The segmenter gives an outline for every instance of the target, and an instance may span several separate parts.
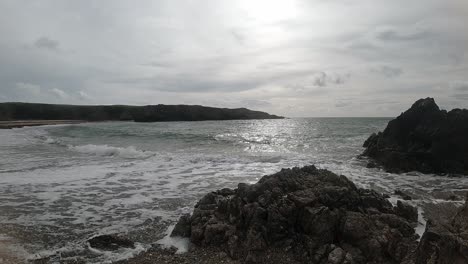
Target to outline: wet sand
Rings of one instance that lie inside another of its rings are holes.
[[[71,124],[75,124],[87,122],[88,121],[80,120],[17,120],[15,121],[0,121],[0,129],[6,129],[19,128],[29,126],[35,126],[50,125]]]
[[[17,252],[15,252],[13,244],[13,242],[8,238],[0,235],[0,264],[11,264],[26,263],[26,261],[18,256]]]

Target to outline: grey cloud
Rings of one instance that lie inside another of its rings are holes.
[[[48,89],[37,84],[30,83],[24,82],[19,82],[14,85],[12,91],[5,96],[5,99],[9,99],[24,101],[28,101],[29,98],[34,98],[39,99],[42,101],[47,98],[53,97],[59,99],[65,99],[70,96],[64,91],[60,89],[56,88]]]
[[[318,76],[314,77],[313,84],[315,86],[317,86],[322,87],[327,86],[327,76],[326,74],[322,72],[323,73],[318,74]]]
[[[377,104],[386,104],[390,105],[397,104],[401,104],[401,102],[399,101],[395,101],[383,99],[375,98],[377,99],[368,99],[360,100],[360,104],[370,104],[368,105]],[[357,98],[353,99],[355,100],[359,99]]]
[[[456,82],[451,84],[452,89],[456,90],[457,91],[464,91],[468,92],[468,82]]]
[[[335,107],[341,108],[346,107],[352,105],[352,102],[338,101],[340,102],[335,103]]]
[[[388,78],[393,78],[401,75],[402,73],[403,75],[403,70],[400,68],[384,65],[384,66],[377,67],[371,68],[371,72],[375,73],[380,74]]]
[[[456,81],[458,82],[454,82],[449,86],[451,87],[453,92],[450,96],[450,97],[455,99],[458,100],[468,100],[468,82]]]
[[[229,31],[233,38],[238,44],[243,45],[245,44],[246,37],[239,31],[241,30],[236,29],[232,29]]]
[[[289,11],[256,8],[248,1],[209,0],[195,3],[161,0],[143,0],[137,5],[130,1],[92,1],[88,0],[68,2],[44,0],[39,5],[26,1],[0,1],[0,34],[9,38],[0,38],[0,100],[18,100],[69,103],[196,103],[244,106],[257,106],[286,116],[329,115],[393,115],[407,107],[407,101],[429,96],[463,104],[462,99],[455,100],[452,96],[465,97],[467,87],[460,84],[449,85],[455,80],[465,80],[468,67],[468,35],[465,30],[468,11],[465,0],[442,1],[436,0],[415,0],[410,2],[392,1],[376,2],[372,0],[320,1],[297,0],[297,13],[285,18]],[[383,100],[405,103],[381,106]],[[286,8],[293,1],[283,1]],[[365,16],[354,16],[370,10]],[[354,98],[350,104],[343,98]]]
[[[96,62],[91,65],[84,64],[80,56],[75,57],[72,53],[57,52],[52,54],[25,46],[10,46],[2,45],[0,40],[0,93],[9,101],[19,100],[33,102],[37,101],[46,102],[52,102],[71,103],[73,98],[78,98],[77,92],[87,84],[96,79],[118,74],[108,69],[104,69],[100,68],[100,62]],[[53,93],[48,89],[55,88],[63,91],[71,96],[60,97],[57,92]],[[95,87],[92,89],[100,89]]]
[[[350,78],[350,74],[332,74],[324,72],[321,72],[316,74],[311,78],[313,78],[312,82],[313,86],[324,87],[325,87],[331,84],[339,85],[343,84]]]
[[[387,29],[377,33],[377,38],[384,41],[410,41],[419,40],[427,38],[431,35],[429,31],[424,30],[420,30],[406,31],[402,30],[398,31],[394,29]]]
[[[50,89],[49,92],[57,97],[61,99],[64,99],[69,96],[64,92],[64,91],[57,88],[52,88],[54,89]]]
[[[44,36],[37,39],[34,44],[37,48],[47,49],[57,51],[59,47],[59,42]]]
[[[468,100],[468,94],[454,94],[449,97],[451,97],[458,100]]]
[[[143,66],[146,66],[160,68],[169,68],[173,67],[173,64],[171,63],[166,62],[162,62],[152,61],[152,62],[140,64]]]
[[[257,99],[241,98],[232,99],[230,98],[225,98],[223,99],[219,99],[214,102],[206,101],[204,101],[205,104],[214,106],[223,107],[235,108],[246,107],[252,109],[259,109],[263,108],[272,107],[273,105],[272,103],[266,100]]]
[[[80,100],[88,100],[92,98],[84,91],[79,91],[78,94]]]
[[[270,63],[265,63],[257,66],[257,69],[266,70],[274,69],[283,68],[293,65],[293,63],[287,62],[268,62]]]
[[[351,40],[347,47],[351,50],[362,50],[366,51],[373,50],[377,50],[378,48],[378,47],[364,40],[358,39],[356,40]]]
[[[123,84],[140,85],[140,86],[155,90],[174,93],[183,92],[197,93],[204,92],[239,92],[254,89],[263,82],[257,79],[237,80],[228,80],[203,78],[191,75],[181,74],[176,76],[168,77],[159,76],[144,78],[129,78],[109,80],[105,82],[117,84]]]
[[[250,72],[241,76],[231,75],[228,77],[219,76],[220,68],[217,61],[211,61],[211,65],[206,66],[194,67],[190,69],[179,70],[179,74],[167,75],[159,74],[149,77],[114,78],[106,80],[107,83],[125,85],[140,86],[155,90],[174,93],[186,92],[193,93],[221,92],[225,93],[242,92],[256,89],[264,85],[274,84],[275,85],[290,85],[292,83],[298,87],[303,87],[314,86],[319,79],[323,77],[326,85],[333,84],[341,84],[349,78],[349,74],[342,74],[319,72],[315,72],[310,70],[296,69],[278,69],[265,71],[262,68],[260,71]]]
[[[19,82],[15,84],[16,89],[20,91],[22,92],[20,93],[24,93],[32,95],[36,95],[41,93],[41,88],[39,85],[28,83],[23,82]]]
[[[256,108],[260,108],[269,107],[273,105],[271,102],[265,100],[251,99],[246,99],[242,100],[243,105],[244,103],[247,107]]]

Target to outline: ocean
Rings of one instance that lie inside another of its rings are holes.
[[[198,199],[208,192],[223,188],[235,188],[239,182],[255,183],[263,176],[287,168],[312,164],[346,176],[362,187],[373,189],[391,196],[390,201],[395,201],[394,190],[399,189],[413,196],[412,204],[418,206],[430,202],[441,202],[451,195],[461,195],[468,190],[468,178],[425,175],[415,172],[398,175],[385,172],[378,168],[366,168],[367,160],[358,157],[363,151],[362,144],[370,134],[384,129],[390,118],[293,118],[278,120],[252,120],[150,123],[110,122],[18,128],[9,130],[0,130],[0,242],[4,239],[15,253],[29,259],[48,258],[50,263],[67,260],[83,260],[90,263],[109,262],[130,257],[148,248],[155,243],[166,243],[168,238],[163,239],[180,215],[191,212]],[[121,232],[136,242],[136,248],[109,252],[90,249],[85,242],[93,236]]]

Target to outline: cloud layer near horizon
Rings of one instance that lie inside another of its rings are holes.
[[[417,0],[413,1],[353,0],[299,0],[293,1],[241,0],[237,1],[219,0],[196,1],[192,0],[126,1],[116,0],[94,1],[89,0],[75,1],[45,0],[41,1],[5,0],[0,3],[0,101],[17,101],[82,104],[197,104],[227,107],[247,107],[287,116],[394,116],[407,108],[418,98],[432,96],[443,108],[468,107],[468,5],[465,0]]]

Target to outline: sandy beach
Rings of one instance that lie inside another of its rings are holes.
[[[50,125],[71,124],[76,124],[86,122],[88,121],[80,120],[17,120],[15,121],[0,121],[0,129],[6,129],[19,128],[29,126],[35,126]]]

